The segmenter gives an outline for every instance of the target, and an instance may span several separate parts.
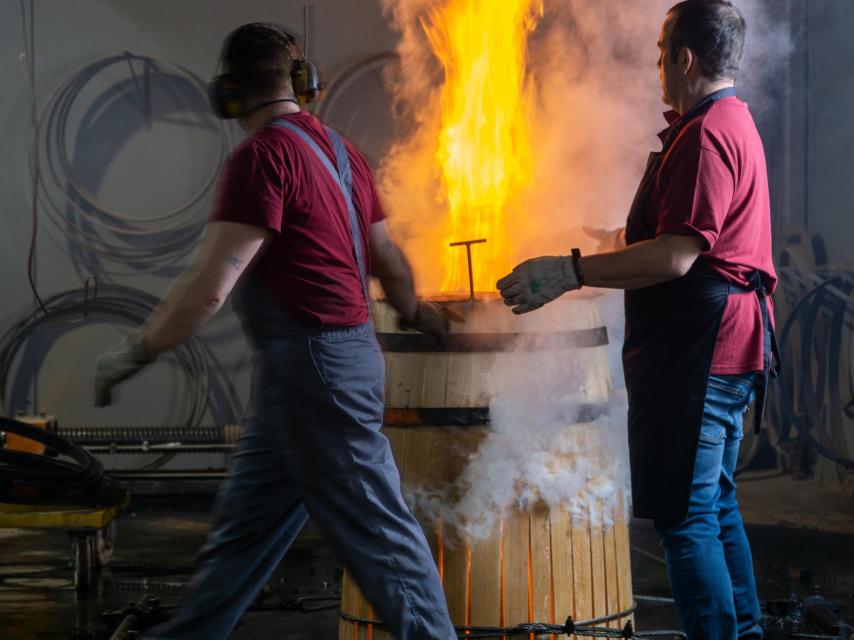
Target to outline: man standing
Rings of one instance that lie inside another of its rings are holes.
[[[734,81],[744,52],[745,22],[739,11],[727,0],[686,0],[671,8],[661,29],[659,65],[664,102],[674,109],[665,115],[671,127],[662,132],[663,151],[651,155],[625,228],[611,234],[610,252],[584,257],[575,249],[572,256],[538,258],[521,264],[497,285],[516,313],[530,312],[569,290],[587,286],[625,289],[626,333],[623,355],[629,402],[629,438],[634,512],[637,517],[652,518],[666,551],[671,587],[683,625],[691,639],[726,640],[761,637],[760,616],[750,549],[736,501],[733,477],[742,431],[742,415],[755,394],[759,426],[774,346],[768,298],[777,281],[771,258],[770,210],[764,150],[747,106],[735,96]]]
[[[390,630],[401,640],[456,639],[436,568],[422,530],[402,501],[399,476],[387,440],[382,434],[384,364],[369,316],[368,272],[378,276],[390,303],[413,327],[442,339],[449,322],[440,307],[416,300],[410,268],[403,254],[390,239],[367,162],[349,143],[298,106],[317,89],[294,37],[277,25],[254,23],[238,28],[224,43],[221,61],[224,73],[211,81],[212,104],[221,117],[237,117],[250,136],[230,156],[222,174],[217,203],[197,259],[143,329],[98,359],[96,382],[97,403],[109,404],[111,388],[186,339],[215,314],[242,275],[234,302],[255,352],[251,407],[216,506],[213,529],[185,595],[170,622],[148,631],[146,639],[225,639],[311,516]]]

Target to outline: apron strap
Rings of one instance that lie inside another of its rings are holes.
[[[362,240],[356,211],[352,196],[352,171],[346,147],[340,135],[331,128],[323,126],[330,139],[335,153],[338,169],[336,170],[328,156],[319,146],[303,129],[284,119],[277,119],[272,124],[295,134],[312,150],[321,162],[340,190],[348,209],[348,216],[355,262],[358,270],[364,298],[370,313],[370,303],[367,277]]]
[[[727,87],[711,94],[702,99],[682,115],[671,128],[665,141],[663,146],[662,155],[666,154],[670,147],[684,127],[692,120],[712,107],[717,101],[738,95],[734,87]]]
[[[655,229],[649,229],[645,223],[644,212],[649,195],[656,180],[664,158],[683,129],[694,118],[711,108],[717,101],[737,95],[734,87],[728,87],[713,93],[701,100],[671,125],[660,152],[651,152],[648,158],[646,169],[631,206],[626,226],[626,240],[629,245],[645,239],[652,239],[655,235]]]
[[[760,432],[767,401],[767,391],[770,378],[779,376],[781,368],[781,358],[774,328],[770,316],[767,292],[759,271],[755,270],[748,276],[749,288],[758,296],[763,328],[763,370],[758,380],[756,394],[756,407],[754,425],[754,429],[757,434]]]

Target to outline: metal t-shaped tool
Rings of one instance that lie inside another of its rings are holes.
[[[469,240],[449,243],[449,246],[453,247],[460,246],[465,246],[467,256],[468,274],[470,294],[470,300],[472,303],[475,299],[475,295],[473,277],[473,269],[471,251],[471,245],[475,244],[486,243],[487,239],[477,239],[475,240]]]

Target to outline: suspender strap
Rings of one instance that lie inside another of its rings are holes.
[[[347,204],[355,257],[360,276],[365,299],[369,307],[368,279],[358,218],[352,196],[352,170],[345,144],[340,135],[332,128],[324,127],[332,143],[336,156],[336,161],[338,168],[339,183],[345,196],[345,200]]]
[[[335,153],[338,169],[336,170],[328,156],[310,136],[301,128],[283,119],[278,119],[272,124],[293,133],[311,149],[321,162],[340,190],[348,209],[348,215],[355,262],[357,266],[365,300],[370,309],[367,277],[362,240],[356,211],[352,196],[352,171],[345,144],[339,134],[329,127],[324,128],[331,141]]]

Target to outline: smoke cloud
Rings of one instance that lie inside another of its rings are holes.
[[[661,148],[656,134],[665,127],[657,66],[659,26],[674,0],[602,0],[545,0],[545,12],[529,41],[528,63],[536,94],[532,127],[536,161],[534,184],[509,205],[523,212],[525,224],[514,230],[516,259],[520,261],[540,254],[566,254],[576,245],[591,253],[597,246],[581,232],[581,226],[614,228],[623,225],[650,151]],[[490,531],[502,509],[539,498],[592,517],[594,504],[610,504],[626,485],[625,402],[620,378],[610,411],[591,424],[573,425],[573,394],[582,382],[571,376],[572,364],[554,356],[520,353],[512,371],[495,373],[515,378],[516,385],[506,385],[491,403],[492,430],[474,454],[453,498],[413,490],[411,497],[420,506],[476,537]],[[435,156],[439,124],[438,97],[443,72],[430,50],[421,23],[432,7],[446,0],[383,0],[384,9],[400,34],[400,74],[387,78],[396,102],[396,111],[406,117],[411,134],[394,146],[379,169],[379,185],[391,218],[392,231],[407,250],[422,292],[437,292],[443,275],[435,271],[445,239],[440,236],[447,210],[440,191],[440,178]],[[743,70],[737,84],[755,114],[772,106],[778,75],[793,48],[788,28],[771,5],[760,0],[735,0],[748,22],[748,42]],[[607,314],[613,340],[611,361],[619,361],[620,311]],[[615,310],[614,298],[605,298],[602,305]]]
[[[629,504],[625,423],[626,407],[624,394],[617,393],[590,418],[580,400],[590,382],[590,369],[567,360],[567,353],[536,349],[537,335],[521,337],[517,351],[501,362],[501,367],[486,374],[500,386],[489,405],[491,425],[454,486],[436,488],[406,487],[407,501],[421,518],[442,521],[446,530],[473,540],[489,538],[496,532],[502,515],[510,509],[529,509],[541,501],[553,508],[567,508],[576,523],[587,522],[594,526],[610,526],[616,518],[624,522]],[[567,302],[562,311],[573,312],[573,303]]]
[[[608,0],[600,3],[583,0],[545,0],[545,13],[529,42],[529,74],[537,85],[532,127],[537,163],[533,186],[510,205],[524,212],[526,223],[515,230],[518,259],[555,252],[566,253],[571,245],[594,251],[595,245],[579,230],[582,225],[614,227],[622,225],[646,162],[647,152],[661,147],[655,134],[665,127],[656,60],[660,24],[674,0]],[[434,271],[445,239],[440,236],[447,210],[440,191],[440,177],[435,157],[439,127],[438,96],[443,71],[430,49],[422,25],[431,8],[445,0],[383,0],[384,9],[401,35],[398,51],[401,62],[397,75],[387,77],[398,111],[406,119],[411,135],[394,146],[379,169],[380,185],[395,233],[412,257],[421,290],[437,291],[441,276]],[[770,107],[780,72],[793,47],[788,26],[771,4],[758,0],[735,0],[748,21],[748,40],[743,70],[737,84],[756,112]]]

